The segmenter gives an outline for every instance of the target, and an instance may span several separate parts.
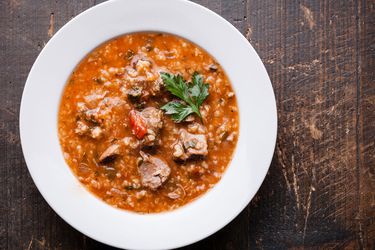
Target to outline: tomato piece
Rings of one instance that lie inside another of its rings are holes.
[[[139,139],[142,139],[145,135],[147,132],[147,128],[146,123],[142,116],[140,115],[138,111],[132,110],[129,112],[130,124],[131,125],[133,134]]]

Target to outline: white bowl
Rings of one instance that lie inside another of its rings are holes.
[[[264,66],[255,51],[245,38],[232,25],[215,13],[199,5],[184,0],[114,0],[96,6],[80,14],[65,25],[46,45],[35,62],[28,77],[23,94],[20,113],[20,131],[24,156],[31,175],[40,192],[51,207],[68,223],[81,232],[92,238],[112,246],[134,249],[163,249],[180,247],[200,240],[219,230],[237,216],[248,204],[259,188],[266,174],[273,155],[276,137],[277,125],[276,107],[272,86]],[[238,100],[240,119],[240,135],[233,160],[219,183],[200,198],[181,208],[169,212],[145,215],[117,209],[98,199],[82,186],[65,162],[60,148],[57,130],[57,119],[59,103],[64,86],[71,72],[85,55],[102,43],[116,36],[137,31],[159,31],[175,34],[194,42],[210,53],[223,67],[233,84]]]

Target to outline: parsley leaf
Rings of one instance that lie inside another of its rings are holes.
[[[203,77],[195,71],[192,77],[192,82],[187,82],[183,79],[181,75],[173,75],[166,73],[160,73],[162,79],[164,83],[166,89],[173,95],[177,97],[184,102],[172,101],[160,108],[166,112],[166,113],[171,115],[173,120],[177,122],[181,122],[189,115],[193,113],[197,114],[202,122],[202,116],[199,109],[203,102],[208,96],[209,84],[203,82]]]
[[[181,122],[182,121],[189,115],[194,112],[191,107],[180,102],[176,101],[172,101],[163,106],[161,109],[165,111],[167,115],[168,114],[171,115],[172,119],[177,122]]]
[[[195,100],[198,106],[202,106],[201,105],[206,98],[208,97],[209,93],[208,94],[209,84],[205,83],[203,83],[203,77],[196,72],[193,75],[192,80],[194,85],[190,91],[191,95]]]

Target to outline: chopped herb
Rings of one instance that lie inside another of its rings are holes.
[[[164,83],[166,89],[173,95],[177,97],[183,101],[172,101],[161,107],[167,114],[171,115],[173,120],[176,122],[180,122],[184,120],[187,116],[193,113],[197,114],[202,122],[202,116],[199,109],[203,102],[208,96],[209,84],[203,82],[203,78],[199,73],[195,72],[192,77],[192,82],[187,82],[183,79],[181,75],[173,75],[166,73],[161,73],[161,77]]]
[[[128,60],[132,59],[135,54],[133,50],[129,49],[128,49],[126,53],[126,59]]]

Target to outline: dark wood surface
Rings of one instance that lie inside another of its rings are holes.
[[[374,0],[334,0],[330,1],[284,0],[198,0],[197,2],[220,14],[241,31],[258,52],[266,67],[273,85],[277,101],[279,125],[277,145],[270,170],[259,192],[247,208],[231,223],[214,235],[184,249],[375,249],[375,17]],[[21,149],[18,128],[19,105],[26,77],[39,52],[54,33],[72,18],[84,10],[100,2],[93,0],[37,0],[0,0],[0,144],[0,249],[112,249],[83,235],[65,223],[45,202],[36,188],[27,170]]]

